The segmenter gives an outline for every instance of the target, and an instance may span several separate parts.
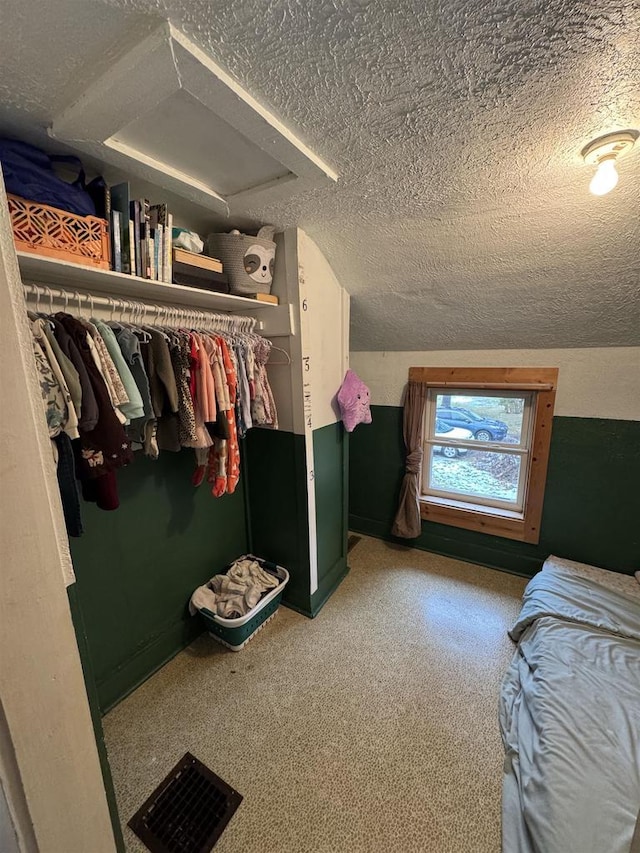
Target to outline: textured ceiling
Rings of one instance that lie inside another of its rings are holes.
[[[378,350],[518,348],[637,345],[640,341],[640,149],[620,164],[620,186],[609,195],[598,199],[586,191],[592,171],[583,165],[578,151],[594,136],[615,129],[640,126],[640,4],[613,0],[463,0],[372,2],[353,0],[122,0],[47,0],[2,0],[0,38],[0,115],[14,127],[46,123],[115,55],[166,17],[208,52],[340,174],[339,184],[291,198],[286,204],[247,209],[244,223],[270,221],[280,226],[300,225],[318,244],[352,297],[352,349]]]

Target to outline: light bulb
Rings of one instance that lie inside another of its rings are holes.
[[[616,169],[615,160],[611,158],[601,160],[598,164],[597,170],[590,183],[589,188],[590,192],[595,195],[600,196],[604,195],[614,189],[618,182],[619,177]]]

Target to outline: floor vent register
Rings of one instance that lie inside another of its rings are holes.
[[[190,753],[186,753],[127,824],[152,853],[209,853],[212,849],[242,801],[242,796]]]

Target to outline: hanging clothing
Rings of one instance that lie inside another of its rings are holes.
[[[143,361],[139,340],[132,330],[118,324],[112,324],[112,328],[123,357],[129,368],[137,387],[143,406],[143,415],[131,419],[127,429],[127,434],[131,441],[141,446],[144,444],[146,428],[149,421],[154,419],[153,408],[151,400],[149,384]]]
[[[169,349],[167,335],[149,327],[145,330],[151,335],[148,345],[141,345],[149,379],[152,403],[157,422],[157,431],[156,438],[158,451],[163,450],[178,452],[181,448],[179,433],[179,402],[177,386]]]
[[[169,348],[175,378],[178,397],[179,441],[181,446],[190,446],[197,441],[196,424],[193,399],[190,390],[190,343],[189,336],[184,333],[176,333],[171,340]]]
[[[99,477],[107,472],[129,463],[133,458],[129,441],[115,413],[104,381],[95,363],[88,340],[86,331],[82,323],[68,314],[58,313],[55,318],[69,336],[75,345],[84,365],[94,399],[97,403],[98,409],[97,422],[92,430],[80,430],[83,464],[81,474],[88,479]]]
[[[144,416],[144,408],[141,394],[129,367],[123,355],[113,330],[106,324],[99,320],[94,320],[95,327],[102,338],[120,377],[129,402],[123,402],[120,408],[129,421]]]
[[[77,414],[64,375],[49,341],[44,332],[45,321],[39,318],[31,323],[31,331],[41,350],[55,378],[65,403],[65,413],[62,423],[62,428],[72,440],[79,437]]]
[[[84,320],[77,320],[86,330],[86,343],[93,362],[105,385],[115,416],[123,426],[126,422],[126,418],[118,408],[118,393],[112,382],[109,372],[103,361],[96,345],[90,333]]]
[[[62,351],[53,331],[53,322],[49,319],[38,318],[35,322],[46,338],[53,353],[53,356],[58,364],[64,378],[79,424],[81,417],[82,391],[78,372],[71,361]]]
[[[220,438],[229,439],[229,428],[226,413],[230,405],[224,370],[222,354],[217,340],[209,335],[202,335],[201,338],[203,346],[208,358],[214,385],[215,413],[216,411],[215,423],[211,422],[207,425],[209,432],[213,439]]]
[[[196,439],[185,442],[183,446],[198,448],[209,448],[213,442],[205,423],[206,417],[210,412],[210,407],[207,398],[210,390],[206,375],[206,365],[202,366],[201,363],[207,359],[199,337],[196,333],[192,332],[189,337],[189,350],[190,372],[189,387],[194,409]]]
[[[43,320],[39,319],[32,323],[34,357],[38,374],[44,409],[52,445],[61,500],[67,531],[70,536],[79,536],[82,532],[82,525],[75,471],[74,453],[71,437],[78,438],[78,421],[70,394],[53,350],[43,331]]]
[[[78,488],[76,476],[73,445],[67,433],[61,432],[54,438],[57,448],[57,477],[65,522],[68,535],[74,537],[82,536],[83,529]]]
[[[192,478],[195,486],[207,479],[214,497],[235,492],[240,474],[240,440],[253,425],[277,426],[277,415],[266,371],[271,343],[253,333],[228,331],[230,324],[224,319],[222,332],[211,329],[180,330],[76,318],[64,311],[49,317],[30,313],[34,355],[43,401],[43,409],[52,442],[65,521],[70,537],[82,534],[78,481],[83,499],[95,503],[103,511],[119,507],[116,471],[133,460],[132,447],[140,447],[153,459],[166,450],[177,452],[183,447],[195,448],[197,468]]]
[[[60,434],[67,416],[67,409],[64,395],[42,348],[39,342],[34,337],[32,343],[45,415],[50,438],[53,438]]]
[[[100,370],[108,390],[119,420],[125,425],[129,420],[123,409],[130,401],[125,386],[103,338],[94,324],[88,321],[84,321],[89,337],[89,342],[94,344],[98,359],[97,365]]]
[[[229,429],[229,434],[227,454],[227,475],[226,490],[230,495],[235,491],[240,473],[240,454],[235,415],[235,406],[237,391],[237,374],[232,360],[231,353],[224,338],[218,338],[217,341],[221,349],[228,393],[227,398],[229,403],[226,413]]]
[[[215,381],[211,365],[211,361],[204,342],[208,337],[193,332],[192,337],[195,342],[198,353],[197,396],[198,403],[200,407],[202,419],[205,424],[215,424],[217,416],[217,411],[215,387]]]
[[[135,418],[141,418],[144,414],[144,408],[140,391],[124,357],[112,328],[100,320],[94,320],[93,322],[108,352],[119,375],[128,399],[120,405],[120,409],[130,422]]]
[[[235,343],[235,349],[237,357],[238,371],[237,375],[238,391],[236,404],[237,424],[239,437],[244,438],[247,432],[253,425],[251,414],[251,403],[246,361],[246,348],[243,344]]]
[[[256,424],[278,428],[277,413],[273,396],[267,376],[266,366],[271,350],[271,343],[265,339],[259,337],[254,348],[255,366],[255,393],[251,407],[252,418]]]
[[[99,414],[98,405],[84,361],[74,341],[62,323],[58,320],[56,315],[50,319],[55,338],[60,348],[70,361],[77,372],[81,390],[81,403],[79,415],[79,430],[88,432],[94,429],[97,423]]]

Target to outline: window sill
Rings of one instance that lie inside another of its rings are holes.
[[[538,543],[539,535],[537,528],[527,525],[524,514],[504,509],[494,508],[468,502],[423,495],[420,500],[421,519],[429,521],[525,542]]]

